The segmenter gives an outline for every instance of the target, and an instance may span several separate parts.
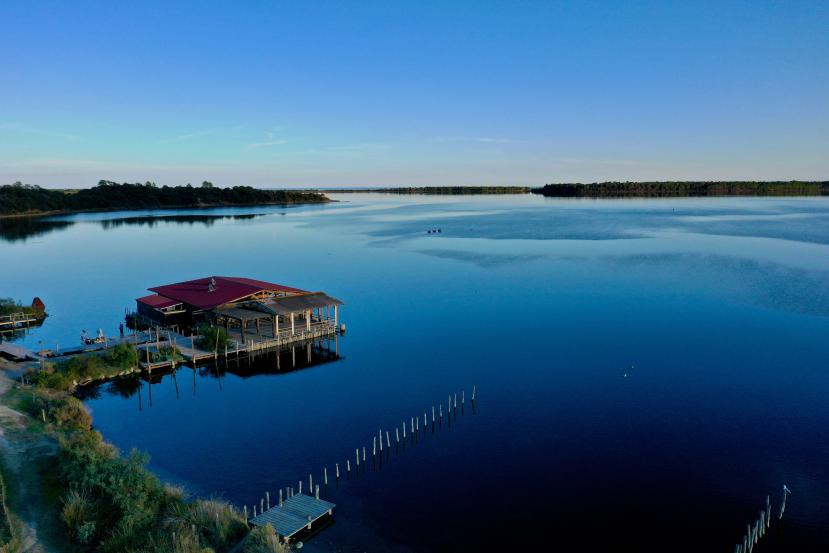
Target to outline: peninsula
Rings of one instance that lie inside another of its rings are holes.
[[[249,186],[218,187],[207,181],[196,187],[189,184],[184,186],[158,186],[154,183],[119,183],[102,180],[95,187],[75,190],[47,189],[18,182],[0,187],[0,217],[49,215],[88,211],[109,211],[127,209],[192,208],[231,206],[246,206],[324,203],[330,201],[324,194],[310,191],[276,190],[259,189]]]

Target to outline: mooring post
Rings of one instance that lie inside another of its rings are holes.
[[[256,506],[254,503],[253,508],[253,517],[256,518],[257,514]]]
[[[405,421],[402,426],[403,432],[403,438],[405,441],[406,437],[406,426]]]
[[[264,498],[260,498],[260,513],[264,512]]]
[[[395,430],[396,438],[396,443],[398,443],[398,445],[400,441],[399,430],[396,426]]]
[[[436,422],[435,421],[435,408],[433,404],[432,409],[432,423]]]
[[[298,483],[298,493],[301,494],[302,494],[302,483],[301,479]]]
[[[373,437],[373,455],[376,456],[377,450],[376,437],[377,436]]]
[[[327,486],[328,484],[328,478],[327,471],[327,467],[324,467],[324,485]]]
[[[770,525],[771,514],[770,503],[770,497],[771,496],[767,495],[766,500],[766,509],[765,511],[767,515],[766,516],[766,527],[767,529]]]
[[[439,417],[442,422],[442,404],[440,404],[439,407]]]
[[[389,433],[390,432],[386,431],[386,440],[387,448],[390,448],[390,440]]]
[[[474,403],[476,396],[476,387],[474,384],[473,387],[471,399]]]
[[[346,469],[347,467],[347,471],[349,474],[351,470],[350,465],[350,460],[347,459],[347,460],[346,464],[347,462]]]
[[[313,490],[314,488],[313,483],[312,474],[309,474],[309,492]]]
[[[455,392],[454,397],[454,408],[457,409],[458,402],[457,401],[457,395]]]
[[[381,453],[383,450],[383,435],[382,430],[379,430],[379,449]]]
[[[270,502],[269,491],[266,491],[266,504],[268,511],[271,507],[270,506]]]
[[[243,513],[246,525],[248,522],[248,512],[246,504],[244,507],[243,505]]]
[[[318,501],[319,498],[319,485],[317,485],[315,489],[315,496]]]
[[[363,446],[362,451],[363,455],[362,456],[363,461],[367,460],[366,459],[366,448],[367,447]]]
[[[339,471],[339,467],[338,463],[335,463],[335,475],[336,479],[339,479],[340,475]]]
[[[280,487],[279,494],[279,506],[281,509],[283,502],[283,492],[281,488]]]

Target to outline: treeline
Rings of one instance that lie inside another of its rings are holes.
[[[658,181],[656,182],[612,182],[590,183],[570,183],[548,184],[540,188],[531,189],[533,193],[551,197],[581,197],[602,198],[645,197],[693,197],[716,196],[812,196],[829,195],[829,181]]]
[[[0,187],[0,215],[13,215],[57,212],[98,211],[125,209],[144,209],[163,208],[310,203],[319,203],[330,201],[324,195],[316,192],[280,190],[266,190],[245,186],[220,188],[207,181],[196,187],[189,184],[184,186],[158,186],[154,183],[119,183],[101,180],[97,186],[88,189],[70,190],[47,189],[18,182]]]
[[[531,191],[531,187],[507,186],[430,186],[428,187],[415,187],[359,189],[331,190],[331,192],[365,192],[380,193],[403,194],[448,195],[476,195],[499,194],[524,194]]]

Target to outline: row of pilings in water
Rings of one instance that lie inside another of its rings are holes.
[[[752,553],[754,547],[765,535],[771,524],[772,516],[770,500],[770,496],[766,496],[766,502],[765,509],[760,511],[758,519],[752,524],[746,524],[746,533],[743,537],[742,541],[735,546],[735,553]],[[788,487],[784,484],[783,489],[783,496],[778,516],[778,520],[782,520],[786,507],[787,497],[790,491]]]
[[[457,419],[458,414],[465,415],[466,404],[465,391],[448,395],[445,415],[442,403],[433,406],[420,414],[410,417],[392,430],[379,429],[372,439],[371,447],[366,445],[355,448],[353,457],[349,455],[343,464],[334,463],[333,478],[338,488],[341,478],[351,479],[353,473],[355,480],[370,462],[375,469],[382,465],[384,458],[388,463],[392,448],[398,451],[414,446],[429,433],[433,434],[443,427],[450,428],[453,420]],[[282,504],[283,499],[303,492],[304,479],[300,479],[296,487],[288,486],[278,490],[278,506]],[[266,492],[257,505],[255,502],[251,512],[254,517],[271,508],[270,492]],[[320,498],[320,483],[314,484],[314,474],[309,472],[307,483],[307,494]],[[323,491],[327,490],[329,483],[329,471],[327,466],[322,469],[322,479]],[[472,415],[476,410],[476,387],[473,385],[470,404]],[[248,520],[248,508],[245,504],[243,511],[246,520]]]

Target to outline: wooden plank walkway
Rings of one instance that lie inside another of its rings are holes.
[[[38,357],[35,352],[27,348],[8,342],[0,343],[0,353],[16,361],[30,359],[37,359]]]
[[[314,522],[327,515],[332,515],[335,504],[304,494],[296,494],[285,499],[282,503],[250,519],[250,523],[255,526],[263,526],[270,523],[279,536],[289,539],[303,529],[310,529]]]

